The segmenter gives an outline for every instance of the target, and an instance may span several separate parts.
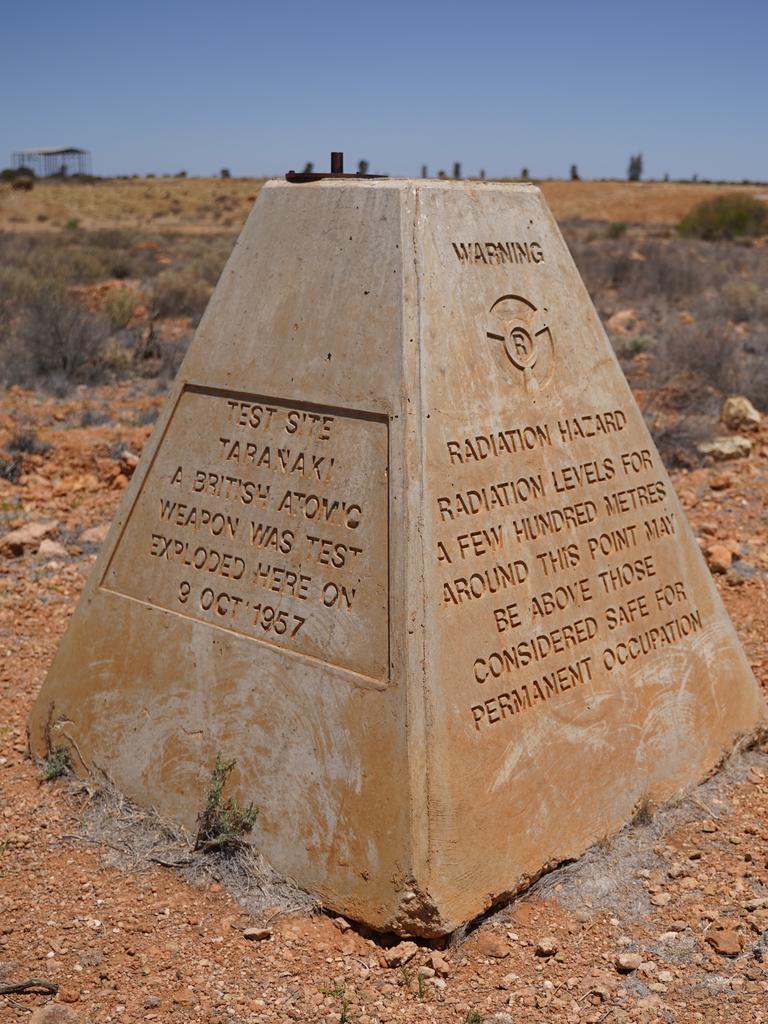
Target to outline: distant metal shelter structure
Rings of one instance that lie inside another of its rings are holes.
[[[74,174],[91,175],[91,155],[88,150],[73,147],[19,150],[12,154],[12,166],[16,169],[24,167],[32,169],[37,176],[45,177],[63,173],[67,175]]]

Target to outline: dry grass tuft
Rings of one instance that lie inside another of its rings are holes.
[[[70,838],[106,847],[106,861],[112,866],[133,871],[147,870],[158,865],[178,871],[187,882],[198,887],[216,882],[223,885],[243,908],[257,920],[262,920],[269,909],[272,917],[295,912],[309,914],[319,909],[317,902],[292,881],[279,875],[252,845],[244,843],[226,853],[221,851],[205,852],[195,849],[194,837],[186,830],[151,810],[142,809],[130,801],[106,778],[100,784],[90,779],[72,781],[69,786],[69,794],[79,802],[82,818],[80,834]]]

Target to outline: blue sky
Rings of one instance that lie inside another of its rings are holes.
[[[375,171],[415,176],[424,162],[434,174],[460,160],[465,174],[516,175],[525,165],[533,176],[565,176],[574,161],[584,177],[624,176],[630,153],[642,152],[646,176],[768,179],[767,2],[581,2],[434,2],[299,0],[271,4],[183,0],[5,2],[0,23],[0,166],[6,165],[14,148],[76,144],[92,150],[95,174],[214,173],[227,166],[236,175],[278,174],[309,161],[326,168],[330,149],[344,149],[349,170],[363,156]]]

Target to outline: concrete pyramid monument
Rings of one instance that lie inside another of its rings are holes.
[[[672,487],[569,253],[537,188],[525,184],[330,178],[300,185],[276,180],[265,185],[209,305],[35,706],[31,721],[32,750],[69,742],[80,765],[103,768],[130,798],[193,826],[217,752],[237,760],[232,792],[260,809],[252,839],[270,861],[334,909],[379,929],[426,936],[445,933],[626,823],[642,800],[660,802],[699,780],[764,719],[762,698]]]

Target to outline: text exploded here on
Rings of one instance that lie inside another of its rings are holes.
[[[388,569],[388,425],[385,417],[187,385],[180,396],[102,580],[102,586],[111,592],[334,665],[381,684],[389,676]]]

